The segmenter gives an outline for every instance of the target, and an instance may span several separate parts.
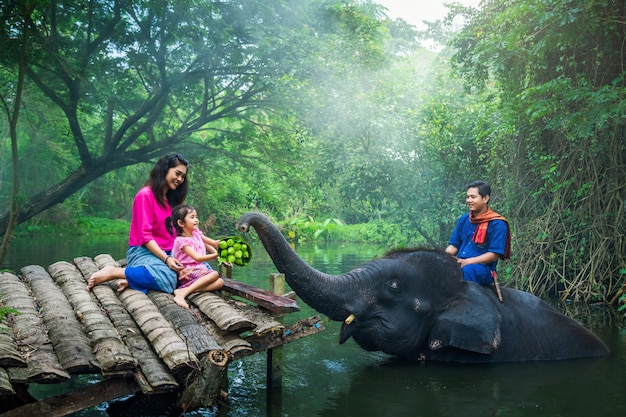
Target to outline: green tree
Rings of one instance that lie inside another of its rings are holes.
[[[2,88],[0,92],[0,101],[5,112],[9,127],[9,133],[11,145],[12,177],[12,183],[7,225],[0,247],[0,260],[4,260],[13,231],[17,225],[19,206],[18,200],[19,192],[19,168],[18,145],[18,122],[21,106],[25,74],[27,66],[28,38],[28,17],[36,5],[35,1],[22,3],[21,8],[16,15],[4,22],[5,26],[21,28],[22,36],[17,47],[17,53],[18,59],[16,67],[5,68],[2,72]],[[14,82],[14,74],[18,80]]]
[[[311,13],[324,13],[337,4],[307,1],[268,2],[253,0],[211,2],[188,0],[172,5],[158,1],[136,0],[80,3],[61,1],[37,5],[26,17],[28,34],[15,24],[3,24],[0,40],[4,46],[0,54],[0,65],[11,68],[18,60],[23,35],[30,46],[25,69],[26,79],[25,92],[34,102],[25,103],[31,125],[22,126],[22,132],[36,132],[35,138],[24,145],[34,147],[36,138],[42,137],[48,151],[63,154],[62,163],[50,168],[52,175],[39,176],[40,187],[31,187],[21,203],[17,221],[22,222],[64,200],[106,173],[137,163],[150,161],[173,149],[193,155],[199,150],[222,151],[225,156],[235,148],[243,154],[259,148],[268,135],[257,135],[260,129],[269,129],[268,121],[279,120],[281,85],[309,75],[299,60],[304,50],[297,47],[298,39],[315,46],[314,34],[307,25]],[[8,1],[0,6],[1,19],[6,22],[20,10],[21,1]],[[0,213],[0,231],[7,230],[9,210]],[[25,178],[35,165],[26,159],[19,175]],[[370,44],[359,45],[359,53],[369,54]],[[48,167],[56,160],[46,159]]]
[[[626,262],[624,201],[626,169],[626,149],[624,133],[626,86],[623,51],[626,29],[622,1],[604,0],[590,2],[581,0],[520,2],[500,0],[485,3],[480,13],[469,14],[469,23],[453,43],[457,51],[453,62],[472,88],[495,89],[494,99],[499,117],[479,139],[501,158],[491,158],[490,171],[499,173],[510,205],[508,211],[514,219],[516,253],[515,284],[536,293],[559,292],[562,297],[588,300],[606,297],[622,285],[615,280]]]

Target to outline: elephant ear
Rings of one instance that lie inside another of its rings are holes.
[[[501,316],[493,298],[488,295],[483,287],[471,282],[467,282],[467,290],[461,297],[456,299],[437,317],[429,335],[429,345],[432,350],[437,350],[446,347],[453,347],[483,354],[492,354],[497,350],[500,344],[500,328]]]

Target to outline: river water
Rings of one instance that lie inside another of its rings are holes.
[[[383,354],[362,351],[351,339],[342,345],[338,345],[339,323],[327,322],[325,331],[284,346],[283,388],[281,394],[268,402],[265,382],[266,354],[258,354],[229,364],[229,406],[188,412],[186,416],[274,417],[281,416],[376,417],[381,416],[406,417],[473,417],[482,416],[533,417],[626,416],[626,334],[621,316],[612,309],[555,303],[556,308],[580,321],[601,337],[613,352],[609,358],[553,362],[473,365],[400,362]],[[36,264],[46,266],[53,262],[108,252],[115,258],[123,258],[126,247],[125,237],[73,237],[18,239],[13,242],[7,261],[0,267],[16,271],[24,265]],[[296,250],[305,260],[316,268],[329,273],[342,273],[381,254],[387,249],[374,246],[332,244],[324,245],[299,245]],[[246,267],[235,267],[232,277],[267,289],[269,274],[276,271],[261,245],[251,242],[254,250],[252,262]],[[84,385],[99,378],[92,376],[82,376],[64,384],[49,386],[32,385],[31,393],[39,399]],[[75,414],[75,416],[98,417],[107,416],[108,404],[102,404]],[[289,322],[316,313],[300,302],[303,311],[288,317]]]

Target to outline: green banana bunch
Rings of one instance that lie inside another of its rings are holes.
[[[251,258],[252,254],[250,245],[239,236],[231,236],[220,239],[218,250],[218,264],[228,263],[235,265],[243,266],[247,265]]]

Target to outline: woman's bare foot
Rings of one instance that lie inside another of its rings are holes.
[[[110,266],[106,266],[98,271],[94,273],[89,277],[87,287],[86,286],[87,291],[91,290],[95,286],[110,280],[113,279],[112,274],[114,267]]]
[[[127,280],[125,279],[121,280],[119,280],[117,284],[117,292],[120,293],[124,291],[125,289],[129,288],[129,284]]]
[[[178,290],[174,290],[174,297],[173,299],[175,303],[182,307],[186,309],[190,309],[188,304],[185,300],[185,296],[180,293],[183,291],[176,289]]]

